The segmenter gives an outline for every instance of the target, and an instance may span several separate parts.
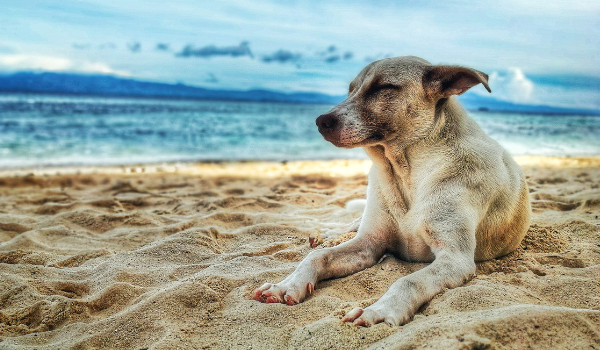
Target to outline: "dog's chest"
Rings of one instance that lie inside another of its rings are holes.
[[[385,209],[396,221],[401,220],[410,208],[412,199],[411,186],[412,181],[410,177],[410,173],[407,166],[400,164],[394,164],[388,161],[388,164],[378,167],[376,177],[376,182],[380,199],[379,199]]]
[[[395,176],[390,173],[385,174],[379,174],[376,178],[376,190],[377,196],[376,200],[380,203],[380,207],[387,218],[387,231],[397,243],[394,248],[396,254],[403,260],[412,261],[428,262],[432,260],[433,256],[429,246],[425,242],[419,232],[420,225],[414,221],[418,219],[408,214],[413,204],[414,194],[411,190],[410,186],[414,180]]]
[[[383,208],[393,217],[398,220],[402,218],[410,208],[410,204],[408,201],[408,195],[406,190],[401,183],[395,182],[385,181],[378,184],[380,198]]]

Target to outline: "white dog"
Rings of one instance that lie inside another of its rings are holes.
[[[527,184],[520,168],[502,147],[487,136],[467,114],[453,95],[459,95],[480,82],[490,92],[486,74],[469,68],[454,66],[434,66],[418,57],[396,57],[373,62],[361,71],[350,85],[347,99],[316,120],[320,133],[335,146],[347,148],[363,147],[374,162],[368,180],[366,207],[360,220],[355,238],[337,246],[313,251],[303,260],[292,274],[277,284],[266,284],[255,291],[254,298],[262,302],[296,304],[302,302],[320,280],[346,276],[372,266],[385,254],[390,253],[405,261],[418,262],[432,262],[427,267],[397,280],[381,298],[369,307],[352,309],[342,320],[366,327],[381,322],[398,325],[408,322],[421,305],[445,289],[461,285],[476,272],[475,262],[503,256],[515,250],[525,235],[529,226],[530,208]]]

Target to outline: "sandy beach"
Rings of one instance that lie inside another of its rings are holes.
[[[366,306],[378,299],[396,279],[426,266],[422,264],[406,263],[389,256],[375,266],[349,277],[321,282],[305,302],[295,306],[264,304],[252,300],[252,290],[266,282],[279,282],[312,250],[308,243],[308,235],[348,223],[358,215],[343,208],[348,199],[364,198],[370,161],[312,161],[281,163],[210,163],[2,171],[0,179],[0,349],[458,349],[600,349],[600,158],[518,157],[528,179],[533,212],[531,227],[518,250],[502,258],[477,264],[477,276],[463,286],[443,292],[422,307],[412,321],[399,328],[381,324],[366,329],[341,322],[341,317],[355,306]]]

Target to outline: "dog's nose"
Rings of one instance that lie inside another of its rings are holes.
[[[327,113],[329,114],[324,114],[320,116],[316,119],[316,124],[318,127],[320,132],[323,132],[330,131],[339,123],[339,119],[337,115],[333,113]]]

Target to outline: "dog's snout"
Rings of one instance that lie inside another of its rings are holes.
[[[330,131],[336,127],[336,126],[339,122],[339,118],[336,114],[332,113],[328,113],[320,116],[316,119],[316,124],[318,127],[320,132],[325,132]]]

